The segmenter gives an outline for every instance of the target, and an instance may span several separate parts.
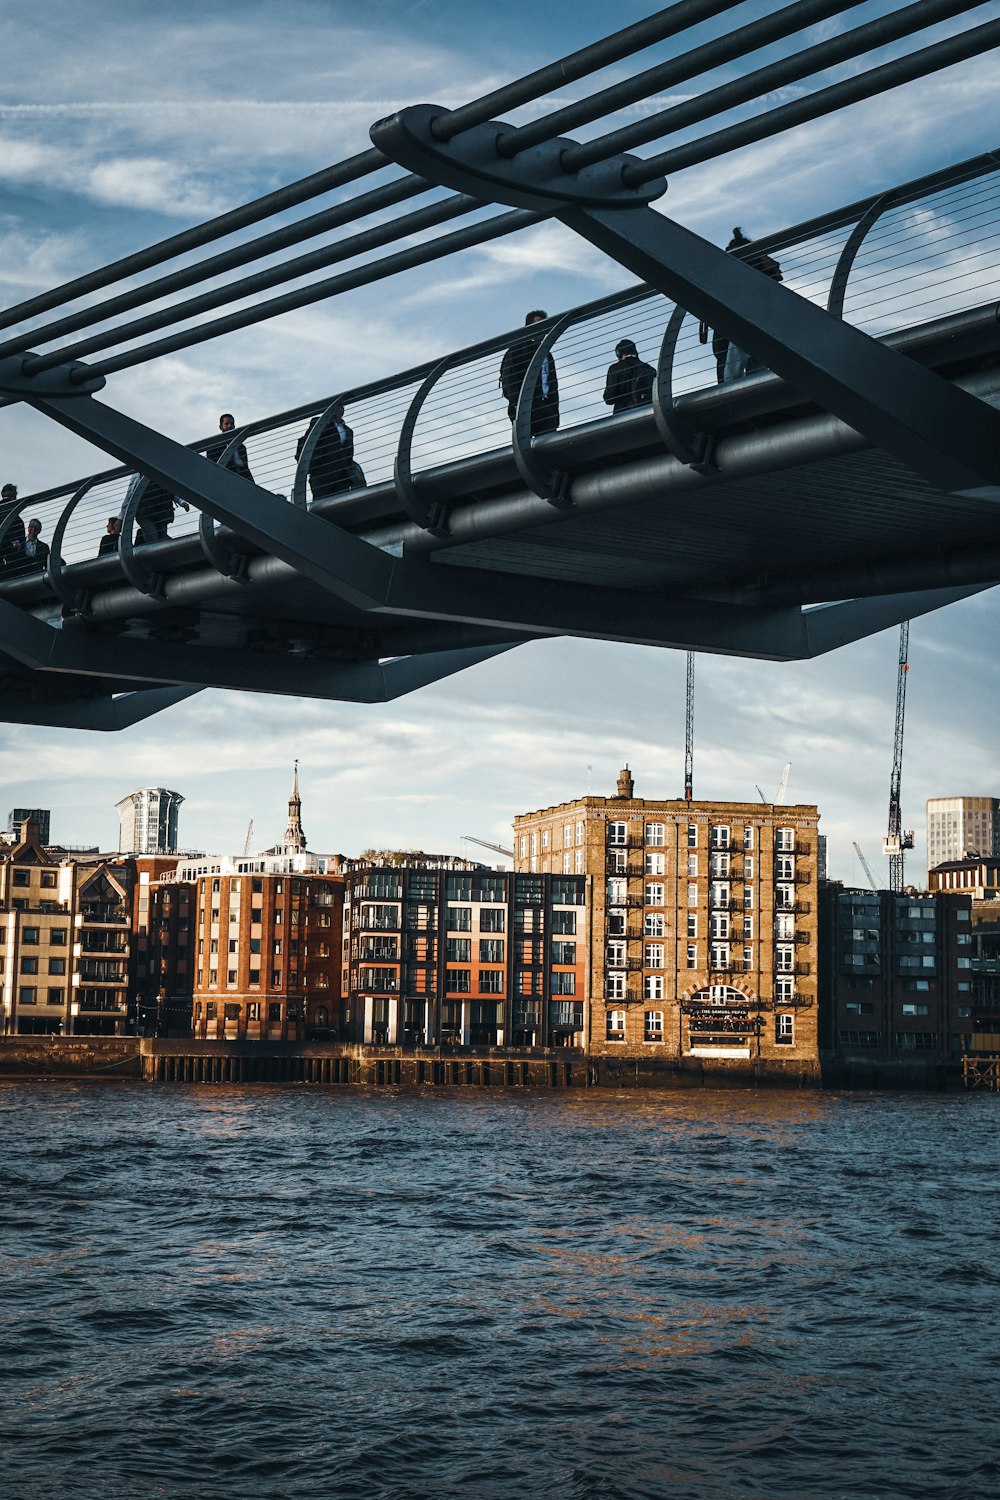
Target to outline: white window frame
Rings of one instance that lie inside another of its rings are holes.
[[[645,838],[646,844],[655,847],[661,847],[665,846],[665,825],[662,823],[647,823],[645,827]]]
[[[662,1000],[664,996],[664,980],[662,975],[651,974],[644,976],[643,991],[644,999],[651,1000]]]

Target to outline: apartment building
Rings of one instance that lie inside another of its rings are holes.
[[[514,821],[516,872],[585,876],[591,893],[588,1016],[589,1052],[596,1057],[629,1059],[672,1072],[694,1070],[814,1078],[818,1075],[817,1004],[817,900],[818,810],[814,807],[636,798],[633,777],[625,766],[613,797],[589,796],[518,816]]]
[[[821,893],[821,1046],[834,1058],[856,1062],[954,1062],[970,1047],[972,1033],[979,1028],[974,970],[973,903],[969,894],[946,892],[910,894],[847,888],[831,882]]]
[[[341,875],[285,873],[264,868],[265,859],[241,861],[248,873],[201,874],[194,879],[193,1034],[206,1039],[299,1040],[309,1034],[330,1035],[338,1029],[340,1008],[341,934],[344,883]]]
[[[584,876],[503,872],[479,868],[434,868],[427,862],[419,866],[375,865],[348,873],[344,918],[344,1036],[353,1041],[405,1046],[534,1047],[586,1045],[587,883]]]
[[[129,861],[77,862],[51,855],[39,841],[37,825],[29,818],[22,824],[19,842],[0,849],[0,981],[3,1003],[3,1031],[21,1034],[123,1034],[126,1026],[131,930],[129,896],[133,874]]]

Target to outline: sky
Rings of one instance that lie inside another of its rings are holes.
[[[542,7],[515,0],[502,7],[449,0],[259,3],[122,0],[5,0],[0,30],[0,304],[5,306],[366,148],[372,121],[408,103],[460,104],[652,12],[629,1]],[[0,815],[18,805],[51,807],[55,840],[117,847],[116,801],[138,785],[165,785],[182,793],[181,840],[185,847],[239,853],[252,818],[254,849],[281,836],[294,759],[299,759],[305,830],[312,850],[355,854],[368,847],[420,848],[487,858],[465,835],[509,845],[513,816],[588,793],[610,795],[625,760],[643,797],[683,794],[685,658],[680,653],[567,639],[534,643],[392,704],[374,707],[209,691],[117,736],[0,725]],[[112,377],[102,398],[184,442],[208,435],[223,408],[245,421],[377,377],[520,324],[526,306],[558,311],[630,283],[620,268],[558,226],[545,225],[434,266]],[[898,632],[891,631],[805,664],[779,664],[699,656],[696,691],[695,797],[770,800],[789,761],[787,801],[818,804],[835,878],[863,879],[851,845],[857,841],[881,877],[892,752]],[[677,175],[664,208],[706,238],[725,244],[735,220],[756,236],[994,147],[998,61],[995,52],[793,132]],[[925,798],[953,794],[1000,795],[995,649],[1000,595],[993,589],[912,625],[903,782],[904,825],[918,831],[910,876],[922,878]],[[24,494],[108,466],[104,456],[25,409],[0,410],[0,469]],[[755,57],[756,63],[897,8],[890,0],[873,0]],[[693,34],[696,41],[774,9],[750,0]],[[922,33],[922,43],[1000,15],[998,3]],[[850,63],[762,101],[769,107],[856,70]],[[583,81],[544,101],[546,109],[590,91]],[[670,55],[671,43],[642,54],[642,66]]]

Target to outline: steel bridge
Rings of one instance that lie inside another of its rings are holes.
[[[105,450],[119,466],[23,498],[0,514],[0,556],[29,516],[41,519],[50,550],[45,568],[0,570],[0,666],[3,720],[101,729],[122,728],[206,686],[382,702],[541,636],[570,635],[781,660],[812,657],[1000,582],[1000,326],[995,289],[1000,269],[999,154],[991,152],[822,215],[727,255],[648,205],[664,191],[664,175],[956,63],[1000,42],[1000,23],[983,24],[646,159],[630,149],[975,5],[922,0],[584,144],[560,134],[852,6],[802,0],[519,128],[494,117],[729,8],[715,0],[687,0],[454,112],[418,105],[372,127],[373,150],[0,314],[0,388],[5,404],[21,400]],[[521,328],[370,384],[330,393],[227,435],[184,447],[95,399],[110,376],[141,363],[547,219],[559,218],[643,282],[540,324],[512,423],[496,386],[501,355],[526,335]],[[137,275],[372,174],[370,190],[164,275],[136,282]],[[425,193],[427,206],[177,302],[188,287]],[[605,371],[623,334],[656,369],[652,404],[610,416],[602,399]],[[364,474],[348,489],[314,497],[307,476],[343,405]],[[721,385],[698,322],[722,331],[759,361],[758,373]],[[186,503],[164,539],[140,543],[134,531],[151,484]],[[560,394],[559,430],[532,436],[532,396],[545,358],[556,360]],[[244,307],[247,296],[353,257],[354,268]],[[469,224],[376,259],[372,252],[465,214]],[[122,515],[119,550],[97,556],[106,517]],[[781,262],[781,284],[752,267],[764,250]],[[243,446],[253,480],[226,466]],[[206,322],[190,320],[230,303],[238,309]],[[167,301],[129,322],[121,315]]]

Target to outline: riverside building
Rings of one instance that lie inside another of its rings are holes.
[[[614,797],[589,796],[518,816],[514,821],[515,870],[521,874],[585,878],[590,892],[590,983],[587,1003],[589,1055],[609,1062],[626,1060],[650,1073],[718,1072],[812,1080],[818,1077],[817,994],[817,902],[818,810],[814,807],[637,798],[628,766],[624,767]]]
[[[928,867],[930,871],[941,864],[964,861],[968,854],[990,857],[1000,855],[1000,799],[983,796],[954,796],[928,799],[926,804]]]
[[[450,867],[377,865],[353,869],[346,877],[343,956],[344,1037],[352,1041],[405,1046],[542,1047],[584,1047],[586,1034],[586,977],[588,954],[586,879],[578,875],[499,872],[482,867],[454,868],[455,861],[444,861]]]
[[[0,986],[3,1030],[11,1034],[122,1035],[126,1028],[128,977],[132,935],[129,897],[133,873],[129,861],[96,860],[89,864],[52,856],[40,843],[37,826],[30,818],[21,825],[17,843],[0,848]]]

